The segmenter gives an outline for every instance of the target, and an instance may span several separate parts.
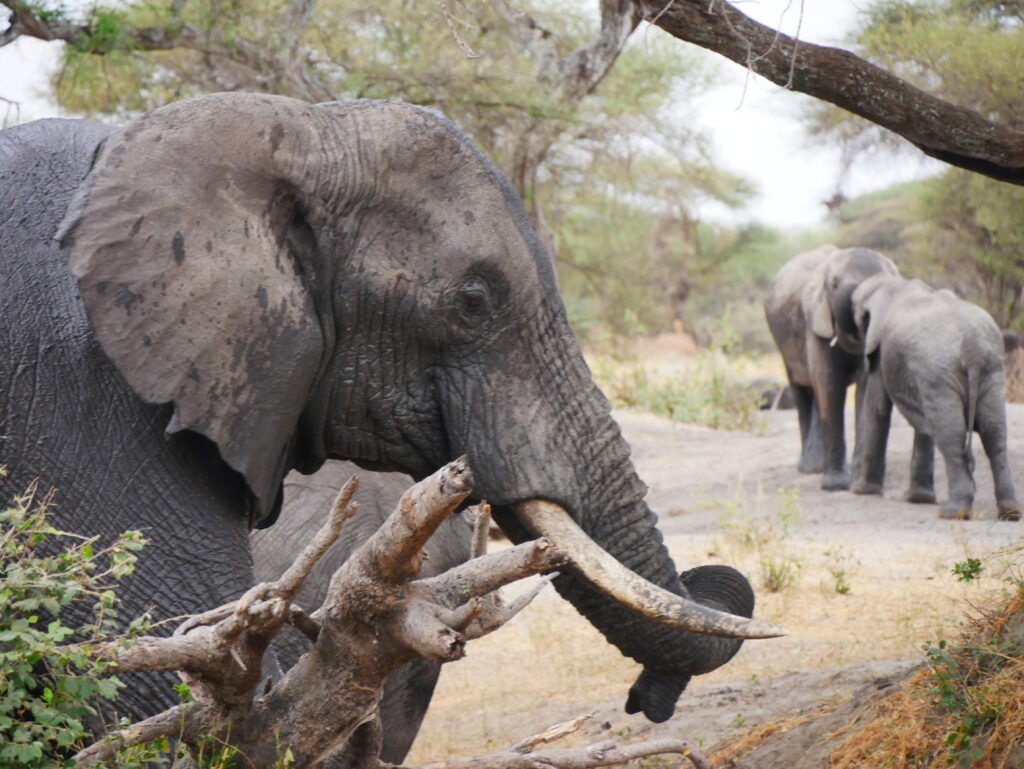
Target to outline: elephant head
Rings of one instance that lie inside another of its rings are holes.
[[[570,552],[575,565],[557,580],[557,588],[625,653],[663,675],[687,676],[712,670],[736,653],[739,638],[778,635],[778,628],[732,616],[749,611],[745,602],[707,606],[691,598],[668,555],[608,403],[591,379],[557,292],[552,262],[527,222],[521,202],[505,179],[455,126],[435,112],[402,104],[365,101],[313,105],[264,94],[220,94],[172,104],[140,118],[107,139],[60,229],[87,311],[104,350],[137,394],[147,402],[175,404],[167,431],[193,430],[215,442],[223,459],[245,479],[264,520],[276,515],[283,475],[292,468],[311,473],[328,458],[351,459],[370,469],[400,470],[420,478],[456,456],[468,454],[478,494],[496,506],[496,519],[515,540],[544,533]]]
[[[858,355],[863,353],[864,343],[855,323],[851,299],[854,291],[865,279],[878,273],[899,276],[898,268],[891,260],[879,253],[867,248],[848,248],[834,251],[814,271],[806,284],[801,297],[804,315],[812,333],[823,339],[831,340],[849,354]]]
[[[902,278],[886,274],[877,274],[863,281],[852,294],[851,301],[855,325],[863,341],[863,351],[871,368],[873,358],[879,347],[881,338],[881,329],[894,297],[908,282]]]

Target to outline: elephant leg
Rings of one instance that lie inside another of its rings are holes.
[[[883,494],[886,451],[891,422],[892,402],[885,390],[880,374],[875,373],[858,382],[858,401],[862,402],[858,418],[862,442],[862,459],[855,475],[856,480],[851,489],[856,494]]]
[[[943,457],[947,471],[948,485],[948,497],[940,510],[940,517],[946,519],[970,519],[975,490],[975,486],[972,474],[972,458],[968,442],[970,435],[966,429],[965,421],[962,411],[947,415],[940,429],[935,430],[933,437],[936,446]]]
[[[932,504],[936,502],[936,498],[934,486],[934,461],[935,445],[932,438],[919,430],[915,430],[911,462],[910,484],[904,495],[905,500],[914,503],[927,503]]]
[[[865,422],[865,404],[868,386],[868,373],[866,368],[863,364],[858,367],[855,377],[855,439],[854,450],[851,468],[851,477],[856,478],[861,477],[861,467],[863,462],[865,448],[864,444],[866,427]]]
[[[798,472],[810,474],[823,472],[823,450],[821,436],[820,421],[813,391],[810,387],[797,384],[790,379],[790,389],[792,393],[797,411],[801,438],[801,454],[798,466]]]
[[[418,658],[407,663],[389,676],[383,691],[380,712],[383,741],[379,760],[392,764],[401,764],[405,759],[420,729],[433,695],[441,670],[441,664],[425,658]]]
[[[821,488],[826,491],[843,490],[850,488],[850,478],[847,471],[844,414],[846,390],[856,369],[856,360],[851,365],[850,356],[838,348],[830,347],[827,341],[816,338],[808,344],[809,361],[814,381],[814,391],[820,417],[824,454],[824,464]]]
[[[1005,407],[1002,395],[1002,387],[990,386],[979,400],[976,417],[976,428],[981,437],[982,443],[992,471],[999,518],[1003,520],[1021,520],[1021,507],[1017,500],[1008,458]]]

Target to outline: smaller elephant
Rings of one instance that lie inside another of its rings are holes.
[[[354,498],[360,505],[356,515],[345,523],[340,537],[313,568],[296,602],[304,609],[312,612],[323,603],[332,575],[351,554],[379,528],[395,508],[402,495],[415,482],[409,476],[399,473],[369,473],[348,462],[328,461],[317,473],[307,476],[294,472],[285,478],[283,514],[275,526],[251,534],[255,575],[257,580],[267,582],[279,579],[327,519],[337,492],[352,474],[360,475],[360,487]],[[408,663],[391,675],[385,686],[381,703],[382,761],[399,764],[404,760],[420,728],[440,673],[441,664],[421,657]],[[456,514],[445,520],[426,544],[421,577],[435,576],[468,560],[471,552],[472,524],[464,515]],[[273,644],[284,670],[290,668],[309,647],[307,639],[294,629],[285,628]]]
[[[993,472],[999,518],[1018,521],[1021,513],[1009,467],[1004,396],[1003,340],[998,327],[987,312],[945,290],[937,290],[922,281],[879,275],[864,281],[853,294],[854,319],[863,336],[868,375],[865,411],[865,453],[861,473],[853,487],[854,493],[881,494],[884,479],[886,446],[893,402],[915,430],[910,486],[904,497],[913,502],[934,502],[934,451],[937,446],[946,463],[949,491],[940,513],[941,518],[970,518],[975,492],[971,435],[978,431]]]
[[[854,325],[851,298],[860,282],[875,274],[899,275],[896,265],[882,254],[866,248],[841,248],[825,245],[790,259],[771,281],[764,306],[768,325],[784,361],[790,390],[797,410],[801,434],[801,454],[797,470],[806,473],[823,473],[821,488],[830,491],[846,489],[850,486],[845,438],[844,411],[847,390],[850,384],[857,382],[857,424],[853,469],[856,475],[862,452],[860,417],[863,396],[861,388],[863,343]]]

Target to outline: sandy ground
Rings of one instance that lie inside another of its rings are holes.
[[[466,660],[447,666],[409,763],[488,752],[587,711],[596,714],[576,743],[615,737],[629,741],[652,736],[685,736],[706,750],[764,721],[799,714],[818,702],[839,702],[864,686],[884,686],[886,677],[922,661],[921,646],[954,635],[964,612],[1002,588],[1007,571],[1024,562],[1024,524],[995,521],[991,474],[976,438],[976,519],[964,522],[939,520],[937,505],[911,505],[901,500],[907,483],[912,431],[894,414],[884,498],[820,491],[820,477],[800,475],[795,470],[799,442],[794,412],[765,413],[760,433],[730,433],[674,424],[643,413],[617,413],[674,558],[681,568],[714,561],[734,564],[750,577],[758,592],[757,616],[786,625],[791,634],[783,639],[747,642],[733,661],[712,674],[694,679],[670,722],[654,727],[641,716],[626,716],[621,707],[639,667],[622,657],[551,590],[501,632],[471,644]],[[1024,484],[1024,406],[1009,407],[1011,463],[1019,484]],[[950,573],[954,563],[977,557],[986,565],[981,579],[962,584]],[[938,458],[935,477],[940,500],[945,497],[945,474]],[[649,767],[680,765],[659,759]]]

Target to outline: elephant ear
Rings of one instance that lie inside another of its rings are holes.
[[[244,476],[266,516],[274,507],[299,419],[319,369],[324,349],[321,329],[302,272],[316,243],[302,216],[303,164],[319,150],[311,137],[312,107],[290,99],[251,94],[222,94],[180,102],[154,111],[111,135],[100,151],[85,185],[79,190],[57,235],[66,248],[90,321],[103,348],[135,392],[145,401],[175,405],[166,432],[194,430],[215,442],[225,462]]]
[[[860,284],[852,295],[855,322],[864,338],[864,354],[869,358],[869,364],[880,346],[882,325],[891,299],[890,282],[891,274],[880,274],[871,277]]]
[[[827,277],[826,262],[816,268],[812,273],[802,295],[802,299],[804,316],[812,332],[820,338],[831,339],[835,334],[831,309],[825,284]]]

